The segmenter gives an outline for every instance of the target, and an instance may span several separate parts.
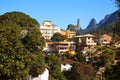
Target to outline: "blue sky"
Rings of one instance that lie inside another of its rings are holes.
[[[105,17],[106,14],[108,14],[112,13],[118,9],[116,6],[115,1],[115,0],[1,0],[0,3],[0,15],[5,14],[3,13],[15,11],[23,12],[29,15],[33,18],[35,18],[41,25],[44,20],[50,20],[59,27],[63,29],[66,29],[68,24],[72,24],[76,25],[77,24],[77,20],[78,18],[80,19],[80,23],[82,28],[86,28],[92,18],[95,18],[97,22],[98,22]]]

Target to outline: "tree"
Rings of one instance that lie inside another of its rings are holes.
[[[59,33],[55,33],[51,39],[53,41],[59,42],[60,41],[64,41],[66,38],[67,37]]]
[[[77,51],[77,54],[75,56],[77,60],[77,61],[81,62],[85,62],[85,57],[82,52]]]
[[[106,68],[105,73],[104,71],[104,76],[106,80],[120,80],[120,75],[119,77],[120,71],[120,67],[119,69],[120,65],[120,62],[118,62],[117,65],[111,65],[107,67]],[[119,34],[119,26],[120,24],[115,23],[118,25],[113,29],[115,33],[119,35],[118,32]],[[120,0],[116,0],[116,3],[120,9]],[[120,12],[118,12],[118,15],[120,19]],[[117,31],[117,32],[116,33],[116,31]]]
[[[50,75],[51,77],[50,78],[54,78],[56,80],[65,80],[65,78],[61,72],[61,68],[60,65],[61,67],[61,62],[60,58],[59,58],[54,54],[47,56],[46,59],[45,59],[49,69]],[[54,79],[50,79],[52,80]]]
[[[39,55],[43,56],[41,52],[44,44],[44,40],[41,35],[40,31],[38,30],[39,26],[39,24],[36,20],[25,14],[21,12],[9,12],[2,15],[0,17],[0,79],[5,80],[26,80],[28,75],[29,75],[30,70],[36,63],[36,68],[35,72],[40,73],[44,71],[45,65],[44,58],[39,58]],[[39,65],[40,64],[42,65]],[[42,70],[39,70],[40,69]]]
[[[39,76],[38,75],[38,74],[42,74],[45,69],[44,70],[45,66],[45,62],[44,58],[42,54],[39,54],[37,55],[34,54],[30,56],[33,62],[32,66],[30,68],[29,74],[35,77]]]
[[[70,73],[68,79],[69,80],[93,80],[95,76],[95,72],[94,68],[90,65],[82,63],[75,63],[72,68],[70,72],[68,73]]]
[[[25,80],[27,75],[28,75],[29,65],[28,67],[29,62],[29,58],[28,57],[29,53],[22,44],[20,40],[21,35],[20,33],[21,29],[18,25],[11,23],[7,23],[6,21],[6,24],[0,25],[0,79],[5,80],[12,80],[16,79]],[[22,78],[23,76],[24,78],[24,79]]]
[[[104,65],[104,66],[108,66],[114,63],[115,58],[115,54],[116,54],[114,50],[110,50],[108,49],[104,51],[101,56],[101,60]]]
[[[120,80],[120,75],[119,77],[120,71],[120,67],[119,69],[120,65],[120,63],[119,61],[117,65],[112,65],[106,68],[105,73],[104,71],[104,76],[106,80]]]
[[[76,26],[72,24],[69,24],[67,28],[67,30],[74,31],[76,31]]]

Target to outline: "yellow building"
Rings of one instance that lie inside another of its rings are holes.
[[[66,30],[66,34],[67,38],[72,38],[76,36],[76,32],[74,31]]]
[[[68,38],[72,38],[76,36],[76,32],[75,31],[65,30],[61,30],[60,32],[61,34],[66,36]]]

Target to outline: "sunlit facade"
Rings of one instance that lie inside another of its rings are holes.
[[[51,37],[55,34],[53,33],[58,33],[56,32],[60,33],[60,28],[57,27],[57,25],[53,24],[52,21],[48,20],[44,20],[46,21],[43,21],[43,23],[40,27],[40,31],[41,31],[43,37],[48,40],[52,38]]]

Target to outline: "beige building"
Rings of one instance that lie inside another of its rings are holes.
[[[74,55],[75,52],[74,52],[76,48],[76,43],[74,42],[64,41],[60,41],[62,42],[46,42],[46,48],[48,48],[52,51],[54,52],[54,51],[58,53],[60,53],[69,52],[69,53]]]
[[[99,41],[98,44],[102,45],[100,46],[109,45],[110,44],[112,40],[112,36],[111,36],[107,34],[104,34],[99,37]]]
[[[61,29],[60,32],[62,35],[66,36],[66,30]]]
[[[95,37],[95,36],[90,34],[87,34],[83,35],[79,35],[75,37],[75,39],[77,43],[77,45],[80,45],[76,47],[79,47],[84,50],[92,48],[96,45],[97,45],[97,41],[96,43],[94,39]]]
[[[60,33],[60,28],[57,27],[57,25],[53,24],[52,21],[48,20],[44,20],[46,21],[43,21],[43,23],[40,27],[40,32],[41,32],[43,37],[48,40],[52,38],[51,37],[55,34],[53,33],[58,33],[56,32]]]

